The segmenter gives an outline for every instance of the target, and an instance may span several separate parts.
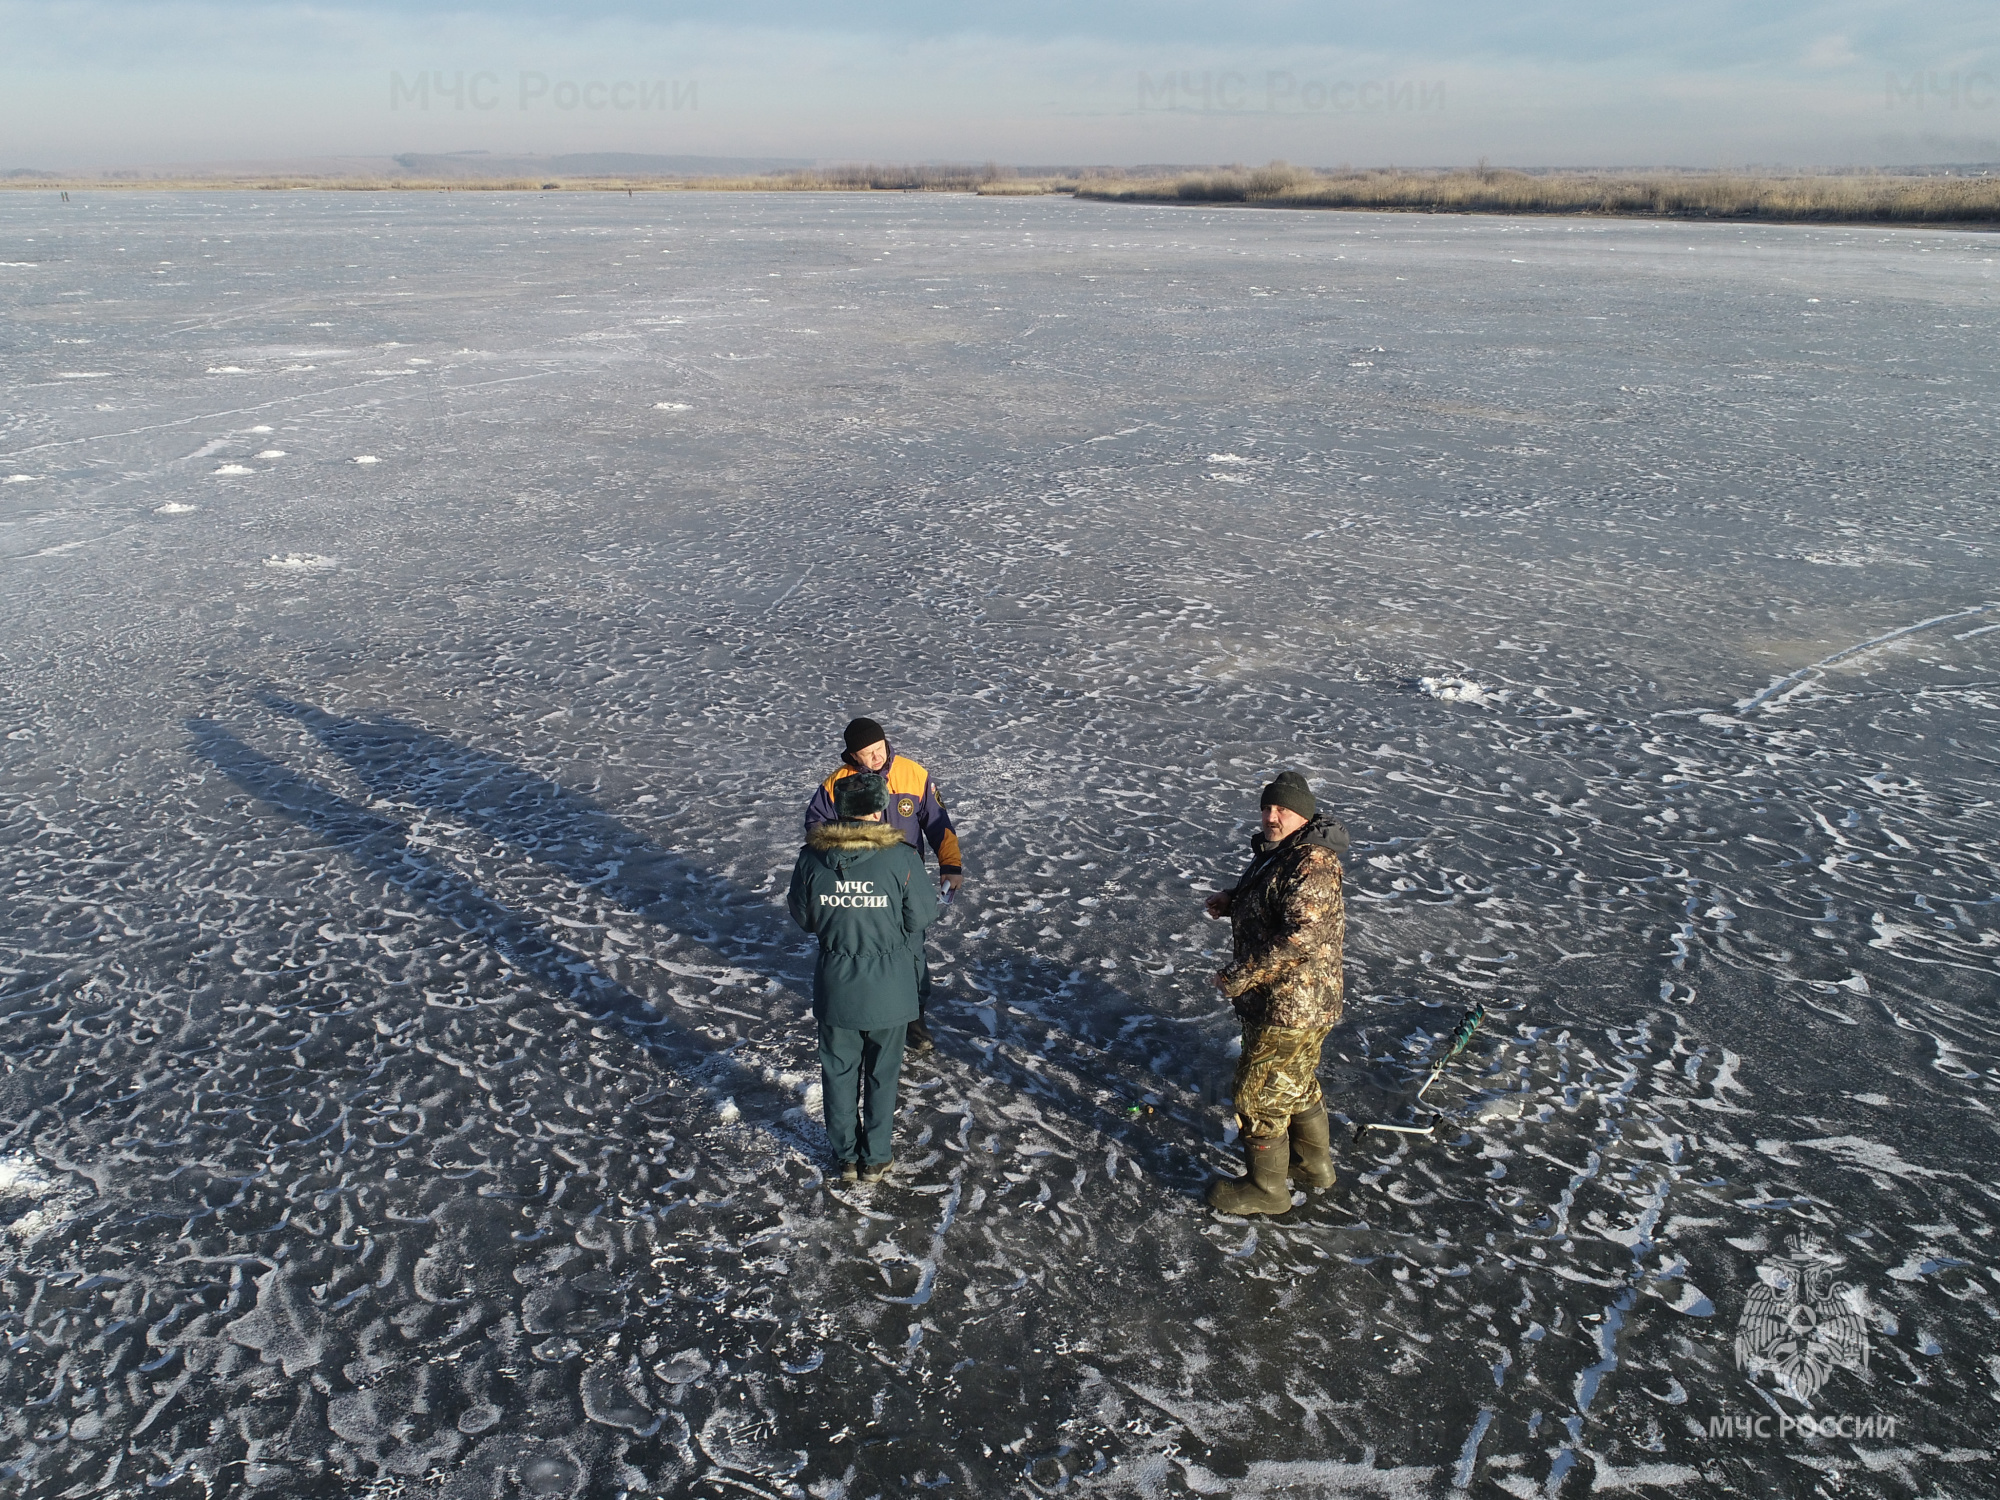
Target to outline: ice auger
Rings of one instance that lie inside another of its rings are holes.
[[[1412,1110],[1422,1105],[1425,1093],[1435,1084],[1448,1066],[1467,1046],[1485,1015],[1484,1004],[1475,1004],[1462,1018],[1450,1036],[1447,1048],[1409,1102]],[[1364,1122],[1355,1127],[1354,1140],[1358,1144],[1370,1130],[1415,1135],[1430,1135],[1444,1119],[1443,1112],[1433,1110],[1426,1122],[1420,1125],[1403,1125],[1379,1122]]]

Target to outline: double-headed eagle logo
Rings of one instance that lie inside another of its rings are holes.
[[[1753,1375],[1770,1370],[1781,1387],[1800,1401],[1808,1403],[1837,1367],[1865,1373],[1870,1353],[1865,1325],[1857,1312],[1854,1288],[1832,1277],[1842,1258],[1811,1234],[1795,1233],[1786,1238],[1787,1253],[1758,1266],[1758,1282],[1748,1293],[1734,1346],[1738,1365]]]

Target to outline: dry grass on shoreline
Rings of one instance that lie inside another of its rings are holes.
[[[1275,163],[1258,169],[1226,169],[1144,179],[1094,177],[1077,183],[1076,196],[1105,201],[1244,203],[1283,207],[1524,214],[1574,214],[1809,222],[2000,223],[2000,177],[1833,174],[1762,176],[1697,172],[1632,175],[1585,173],[1536,174],[1491,168],[1430,172],[1383,170],[1321,172]]]
[[[1104,202],[1165,203],[1232,203],[1272,207],[1469,213],[1578,215],[1799,222],[2000,225],[2000,177],[1843,172],[1758,175],[1692,171],[1623,174],[1587,171],[1538,173],[1489,168],[1425,171],[1386,169],[1321,171],[1274,163],[1262,168],[1225,167],[1138,177],[1105,170],[1029,177],[999,166],[847,166],[735,177],[557,178],[346,178],[299,176],[176,179],[17,177],[0,180],[0,188],[21,191],[182,191],[279,190],[518,193],[550,189],[605,193],[716,191],[767,192],[948,192],[1017,197],[1061,193]]]

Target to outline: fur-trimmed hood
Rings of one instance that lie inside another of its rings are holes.
[[[808,832],[807,846],[817,852],[856,851],[888,848],[905,841],[902,833],[889,823],[858,820],[846,820],[818,824]]]

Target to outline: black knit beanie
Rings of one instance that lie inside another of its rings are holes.
[[[1275,805],[1284,807],[1309,820],[1316,814],[1316,798],[1304,778],[1297,772],[1288,770],[1281,773],[1263,789],[1259,809]]]
[[[886,740],[886,733],[879,723],[870,718],[863,717],[854,719],[846,727],[843,738],[846,752],[852,754],[873,744]]]
[[[835,784],[834,797],[836,815],[843,820],[853,820],[863,818],[887,808],[889,797],[885,779],[877,774],[858,774],[843,777]]]

